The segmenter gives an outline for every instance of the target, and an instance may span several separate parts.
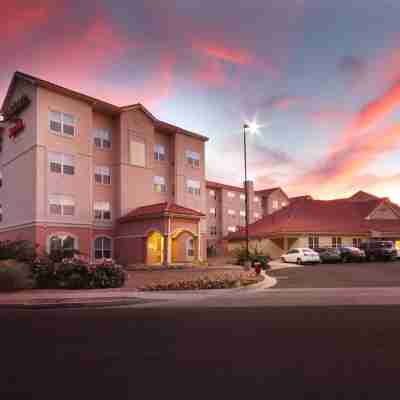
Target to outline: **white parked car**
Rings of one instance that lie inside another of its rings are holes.
[[[397,258],[400,259],[400,247],[396,247],[397,254]]]
[[[295,248],[290,250],[286,253],[281,256],[281,257],[284,262],[295,263],[299,264],[299,265],[307,263],[320,263],[321,261],[318,253],[313,250],[309,248]]]

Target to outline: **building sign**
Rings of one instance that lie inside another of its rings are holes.
[[[30,105],[31,101],[27,95],[22,95],[19,99],[13,102],[3,113],[4,121],[7,121],[12,120],[15,118]]]
[[[10,128],[9,129],[9,137],[11,138],[15,138],[18,134],[19,133],[25,129],[25,125],[23,120],[19,118],[13,121],[15,125]]]

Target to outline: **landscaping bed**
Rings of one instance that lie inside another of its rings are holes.
[[[231,270],[221,269],[222,270],[215,269],[208,271],[204,269],[200,271],[191,270],[175,271],[147,271],[129,272],[129,277],[124,288],[133,288],[145,291],[178,290],[224,289],[251,285],[262,281],[264,277],[256,274],[252,271],[241,271],[235,268]]]

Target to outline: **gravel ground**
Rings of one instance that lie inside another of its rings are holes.
[[[336,264],[321,264],[313,266],[292,267],[276,270],[268,271],[268,275],[277,279],[278,283],[273,287],[278,289],[287,288],[334,288],[357,287],[387,287],[400,286],[400,261],[394,261],[392,262],[362,263]]]

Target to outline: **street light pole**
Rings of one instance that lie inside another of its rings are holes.
[[[244,160],[245,180],[244,184],[245,194],[245,220],[246,242],[246,260],[248,263],[249,259],[249,231],[248,226],[249,228],[249,217],[248,213],[249,209],[248,204],[248,194],[247,173],[247,159],[246,138],[246,129],[250,127],[249,126],[248,124],[244,124],[243,127],[244,152]]]

